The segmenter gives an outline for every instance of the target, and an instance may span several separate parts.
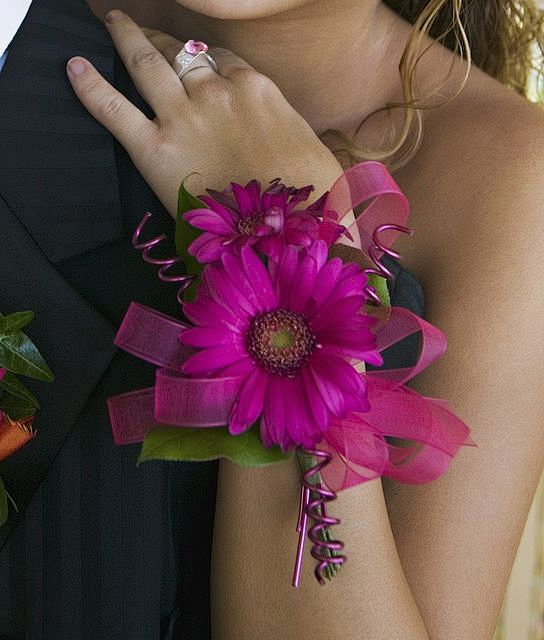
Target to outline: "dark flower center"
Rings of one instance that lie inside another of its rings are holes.
[[[249,216],[244,216],[239,219],[237,223],[237,229],[241,235],[249,236],[253,235],[255,226],[259,224],[263,224],[265,219],[264,213],[260,212],[259,213],[255,213]]]
[[[282,376],[295,377],[299,372],[300,368],[312,353],[316,345],[317,339],[310,329],[304,316],[300,313],[282,309],[260,313],[252,319],[246,334],[246,344],[248,352],[262,368]]]

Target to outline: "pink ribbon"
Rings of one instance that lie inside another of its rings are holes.
[[[325,484],[336,491],[385,475],[410,483],[426,482],[442,474],[461,445],[474,444],[468,435],[469,428],[452,413],[446,401],[422,396],[403,385],[443,354],[446,348],[446,339],[442,332],[406,309],[393,307],[387,322],[378,330],[377,339],[380,352],[415,332],[421,332],[421,349],[415,364],[411,367],[362,373],[366,380],[371,408],[368,413],[353,413],[343,420],[335,420],[319,446],[333,454],[332,461],[321,471]],[[137,303],[131,303],[114,342],[117,346],[157,366],[155,386],[109,398],[108,406],[115,444],[141,442],[149,430],[158,424],[185,427],[216,427],[228,424],[229,414],[246,377],[210,378],[192,378],[181,373],[181,365],[195,350],[180,343],[177,337],[190,326]],[[403,226],[408,219],[408,202],[384,166],[377,162],[364,162],[350,168],[335,183],[325,202],[324,218],[339,222],[358,205],[367,205],[349,229],[357,228],[362,252],[376,259],[400,232],[394,225]],[[410,446],[399,446],[390,442],[386,438],[410,439]],[[381,232],[380,245],[376,244],[376,230],[384,225],[392,225]]]

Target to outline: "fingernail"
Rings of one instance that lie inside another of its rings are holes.
[[[83,59],[75,57],[69,60],[67,66],[69,71],[73,76],[77,76],[81,74],[85,71],[86,67],[85,63],[84,63]]]
[[[118,10],[111,10],[106,16],[106,22],[111,23],[115,22],[121,19],[124,15],[122,11]]]

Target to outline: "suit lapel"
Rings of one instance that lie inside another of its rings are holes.
[[[115,353],[113,339],[116,328],[80,295],[60,274],[55,265],[125,236],[119,192],[113,137],[89,115],[76,98],[65,75],[65,63],[72,55],[80,54],[92,60],[108,80],[112,82],[114,49],[105,30],[83,0],[35,0],[12,44],[5,66],[0,75],[0,231],[2,243],[0,254],[0,312],[30,309],[37,314],[28,331],[57,376],[52,384],[29,384],[42,404],[36,423],[39,436],[0,465],[0,474],[19,509],[0,530],[0,549],[4,544],[58,452],[81,410]]]
[[[112,83],[115,50],[103,25],[92,13],[85,0],[34,0],[12,44],[4,67],[0,74],[0,193],[9,207],[52,263],[57,263],[123,237],[124,233],[113,140],[109,132],[91,117],[77,99],[66,76],[65,64],[72,55],[79,54],[90,59],[108,81]]]

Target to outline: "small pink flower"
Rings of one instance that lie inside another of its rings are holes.
[[[276,178],[261,195],[261,182],[252,180],[244,186],[233,182],[222,192],[207,189],[209,196],[198,196],[209,207],[188,211],[183,216],[186,221],[204,231],[189,247],[189,253],[202,263],[217,262],[225,250],[235,254],[245,244],[254,245],[260,253],[276,259],[285,245],[309,246],[315,239],[326,238],[331,243],[337,240],[346,228],[331,221],[323,221],[323,207],[328,192],[304,209],[294,209],[298,204],[306,200],[314,189],[313,184],[301,188],[287,187]]]
[[[287,244],[276,263],[268,269],[250,246],[242,246],[239,255],[223,253],[219,264],[205,266],[197,300],[183,304],[185,316],[197,326],[183,332],[179,341],[201,349],[185,361],[182,370],[188,375],[217,377],[236,375],[246,376],[229,418],[229,430],[233,434],[244,432],[260,418],[260,434],[265,447],[278,443],[285,452],[291,445],[314,446],[329,427],[333,417],[343,418],[351,411],[368,411],[365,382],[351,363],[351,359],[381,365],[383,361],[376,347],[376,339],[371,330],[377,321],[361,312],[366,299],[364,291],[368,276],[354,263],[345,263],[339,258],[328,259],[328,246],[322,239],[303,249]]]

